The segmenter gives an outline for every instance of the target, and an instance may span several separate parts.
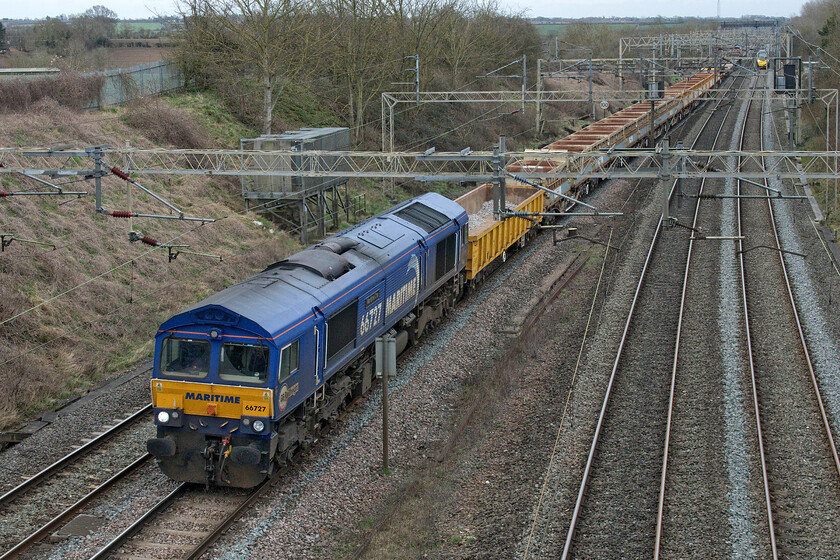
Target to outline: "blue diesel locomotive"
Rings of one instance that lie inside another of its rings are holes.
[[[205,300],[164,322],[156,335],[155,360],[151,387],[157,435],[146,444],[165,474],[174,480],[238,487],[253,487],[313,441],[319,427],[334,420],[346,403],[370,388],[373,366],[373,341],[392,329],[400,352],[453,307],[464,289],[468,236],[468,215],[460,205],[440,195],[431,193],[412,199],[265,269],[260,273]]]

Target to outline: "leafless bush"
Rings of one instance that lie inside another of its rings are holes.
[[[187,112],[176,109],[157,99],[143,99],[131,104],[122,119],[126,124],[142,132],[144,136],[159,143],[170,145],[180,148],[199,148],[208,146],[210,142],[209,134]]]
[[[104,80],[103,76],[84,76],[73,73],[68,73],[53,77],[41,78],[32,80],[20,79],[0,81],[0,112],[18,112],[26,110],[35,103],[43,99],[50,98],[67,107],[78,110],[88,108],[99,96]]]

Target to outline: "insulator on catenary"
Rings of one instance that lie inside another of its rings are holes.
[[[118,168],[111,166],[110,169],[114,175],[115,175],[124,180],[129,181],[131,180],[128,174]]]
[[[159,242],[155,239],[150,237],[143,237],[140,239],[142,243],[152,246],[158,246]]]
[[[111,211],[110,214],[112,217],[121,218],[130,218],[135,216],[136,215],[132,212],[128,211]]]

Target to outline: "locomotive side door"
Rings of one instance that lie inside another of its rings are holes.
[[[425,239],[421,238],[418,242],[418,246],[420,250],[417,256],[420,261],[418,272],[419,292],[424,293],[428,285],[427,279],[430,277],[429,272],[427,268],[432,261],[434,260],[429,258],[429,247]]]
[[[317,307],[313,309],[314,313],[315,358],[314,379],[314,387],[317,389],[322,383],[324,379],[324,367],[325,359],[324,355],[326,343],[326,337],[325,318],[322,312]]]

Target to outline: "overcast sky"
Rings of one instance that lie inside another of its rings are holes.
[[[716,15],[718,0],[500,0],[500,4],[516,10],[527,10],[527,16],[566,17],[607,16],[632,16],[639,17],[658,16],[692,16],[711,17]],[[28,1],[0,0],[0,18],[42,18],[46,16],[79,14],[95,4],[101,4],[113,10],[122,18],[147,18],[159,14],[173,14],[176,0],[32,0]],[[739,17],[745,14],[761,14],[771,16],[789,16],[798,14],[805,0],[721,0],[721,15],[725,17]]]

